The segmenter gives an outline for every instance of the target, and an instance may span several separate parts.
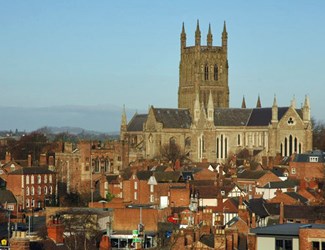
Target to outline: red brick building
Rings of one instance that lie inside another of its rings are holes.
[[[7,189],[11,191],[15,196],[18,202],[20,208],[27,209],[40,208],[44,208],[47,203],[52,203],[56,195],[56,176],[55,172],[51,171],[44,167],[25,167],[9,173],[7,180]]]

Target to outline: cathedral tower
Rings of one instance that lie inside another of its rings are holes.
[[[186,36],[184,23],[182,27],[181,38],[181,56],[179,72],[178,108],[189,108],[193,116],[194,105],[197,94],[199,97],[199,103],[203,103],[206,108],[208,106],[209,98],[211,92],[214,108],[221,107],[229,108],[228,64],[227,55],[227,41],[228,37],[225,22],[221,38],[222,46],[212,46],[213,38],[210,23],[209,25],[207,37],[207,46],[201,45],[201,33],[199,23],[197,20],[197,25],[195,33],[195,46],[186,46]]]

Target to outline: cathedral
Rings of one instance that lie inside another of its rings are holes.
[[[245,149],[262,161],[262,159],[269,159],[278,155],[289,156],[294,153],[301,153],[312,149],[312,129],[309,98],[307,95],[301,108],[296,107],[294,98],[287,107],[279,107],[275,96],[271,107],[262,107],[259,97],[255,108],[246,108],[245,98],[240,108],[229,108],[228,66],[227,47],[228,36],[225,22],[221,36],[221,46],[214,46],[210,24],[205,45],[201,45],[201,33],[198,21],[195,33],[195,45],[187,46],[185,28],[183,23],[180,39],[180,55],[178,102],[178,108],[159,108],[151,106],[146,114],[135,114],[128,123],[123,110],[120,135],[121,139],[128,147],[128,157],[130,161],[137,159],[152,159],[160,157],[163,145],[170,143],[176,143],[192,162],[226,162],[228,157]]]

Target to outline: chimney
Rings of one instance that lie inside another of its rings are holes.
[[[57,244],[62,244],[64,241],[63,235],[64,231],[64,226],[61,222],[59,218],[59,217],[54,216],[56,217],[51,218],[53,219],[48,223],[47,227],[48,237],[52,240]]]
[[[13,250],[30,250],[30,241],[26,236],[26,232],[14,231],[13,230],[13,234],[10,240],[10,249]]]
[[[279,220],[279,224],[283,224],[284,222],[284,205],[282,201],[280,204],[280,211]]]
[[[46,154],[40,154],[39,166],[46,166],[47,164]]]
[[[30,167],[32,166],[32,158],[31,154],[28,154],[28,157],[27,162],[28,160],[27,166]]]
[[[10,152],[6,152],[5,159],[5,163],[7,163],[11,161],[11,153]]]
[[[277,189],[275,192],[276,197],[277,196],[281,194],[282,194],[282,190],[281,189]]]
[[[252,213],[252,217],[251,228],[256,228],[256,217],[255,213]]]

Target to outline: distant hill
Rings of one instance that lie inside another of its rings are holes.
[[[1,121],[0,126],[0,130],[14,131],[17,129],[21,131],[31,132],[43,127],[47,127],[52,128],[54,133],[67,132],[77,134],[83,131],[92,131],[92,133],[98,133],[117,134],[120,128],[121,115],[124,108],[112,105],[99,105],[95,106],[64,106],[42,107],[37,108],[33,107],[0,107]],[[129,121],[136,111],[135,109],[126,109],[128,119]]]

